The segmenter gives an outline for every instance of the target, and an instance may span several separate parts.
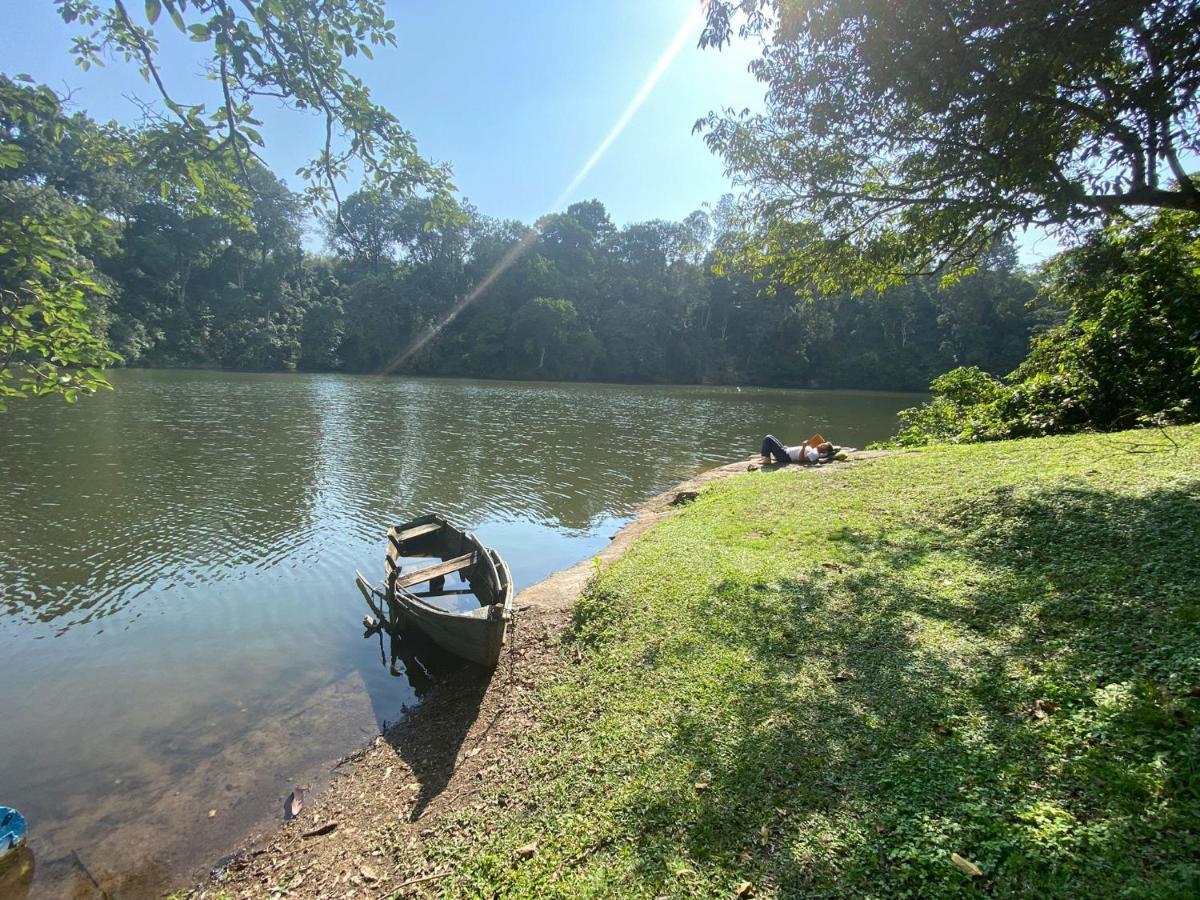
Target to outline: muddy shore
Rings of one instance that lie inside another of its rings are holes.
[[[566,666],[558,638],[569,624],[571,606],[598,567],[611,565],[643,534],[715,480],[760,468],[760,458],[756,456],[700,473],[645,502],[603,551],[522,591],[515,600],[516,621],[499,668],[489,674],[470,667],[454,673],[440,683],[405,720],[336,763],[329,787],[307,800],[300,816],[270,832],[253,836],[244,849],[214,865],[204,881],[181,895],[195,898],[288,896],[368,898],[434,891],[445,869],[399,868],[383,845],[408,848],[416,858],[424,839],[434,834],[439,820],[474,802],[485,780],[502,776],[510,747],[537,721],[536,691]],[[788,467],[789,472],[816,474],[829,467]],[[876,454],[854,453],[852,459]]]

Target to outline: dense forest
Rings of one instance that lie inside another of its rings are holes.
[[[396,199],[375,188],[349,195],[320,228],[324,253],[305,249],[304,236],[311,223],[302,199],[262,166],[252,167],[249,215],[231,215],[186,176],[172,180],[154,162],[154,135],[96,123],[82,113],[68,114],[48,90],[0,80],[0,130],[22,159],[0,171],[4,205],[74,211],[92,223],[87,240],[74,242],[100,287],[92,301],[93,313],[110,349],[128,366],[207,366],[254,370],[380,372],[508,378],[907,389],[924,390],[934,376],[964,364],[1001,376],[1021,362],[1032,333],[1059,318],[1052,306],[1030,306],[1036,285],[1019,269],[1012,244],[999,242],[974,274],[945,286],[933,275],[875,295],[819,297],[780,287],[764,300],[764,283],[735,273],[714,274],[713,258],[736,237],[729,197],[678,222],[650,221],[616,227],[600,201],[580,202],[531,224],[490,218],[465,202],[437,205],[419,195]]]

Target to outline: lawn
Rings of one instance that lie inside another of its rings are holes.
[[[430,892],[482,896],[919,896],[965,894],[1064,896],[1194,896],[1200,893],[1200,428],[931,448],[820,471],[755,472],[716,483],[595,578],[561,644],[566,674],[542,688],[539,719],[478,804],[441,823],[420,847],[384,846],[415,869],[453,868]]]

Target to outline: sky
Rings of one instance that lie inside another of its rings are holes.
[[[617,225],[657,218],[677,220],[732,189],[721,164],[692,129],[695,121],[712,109],[761,107],[763,87],[746,72],[754,46],[737,42],[721,51],[697,49],[701,25],[695,0],[506,0],[411,0],[386,4],[396,24],[397,47],[351,63],[377,102],[391,110],[414,135],[423,156],[452,165],[455,186],[484,214],[528,222],[578,200],[600,198]],[[133,124],[141,115],[135,99],[151,101],[157,96],[132,65],[119,60],[85,72],[75,66],[68,51],[74,30],[61,21],[51,0],[0,0],[6,27],[0,37],[0,72],[27,74],[70,96],[75,107],[98,119]],[[258,107],[267,145],[263,158],[294,190],[303,186],[294,171],[318,152],[324,128],[317,118],[265,106]],[[179,35],[164,14],[158,22],[163,68],[169,88],[180,102],[211,101],[213,86],[200,76],[204,49]],[[1017,237],[1023,262],[1036,262],[1059,249],[1052,239],[1036,233]],[[129,5],[137,18],[142,4]]]
[[[388,3],[389,14],[395,19],[398,45],[353,65],[379,103],[391,110],[416,138],[423,156],[450,163],[460,192],[488,215],[532,221],[551,208],[613,127],[690,15],[692,25],[676,57],[606,152],[563,201],[600,198],[618,224],[655,218],[679,219],[730,189],[721,163],[691,130],[695,120],[714,108],[758,106],[763,91],[746,71],[751,48],[699,51],[695,0],[609,0],[603,3],[518,0],[502,3],[477,0]],[[69,57],[72,29],[61,22],[50,0],[3,1],[5,28],[0,40],[0,68],[8,74],[25,73],[63,93],[69,91],[76,106],[98,119],[134,123],[140,115],[133,97],[151,101],[156,95],[130,64],[114,60],[101,70],[80,71]],[[318,151],[324,132],[318,119],[267,107],[265,160],[296,189],[301,186],[294,170]],[[203,99],[211,87],[199,77],[202,48],[178,37],[165,14],[157,23],[169,86],[180,100]]]

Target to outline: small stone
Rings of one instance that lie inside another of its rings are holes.
[[[515,850],[515,855],[521,859],[528,859],[532,857],[537,853],[538,847],[537,843],[535,842],[520,847]]]

